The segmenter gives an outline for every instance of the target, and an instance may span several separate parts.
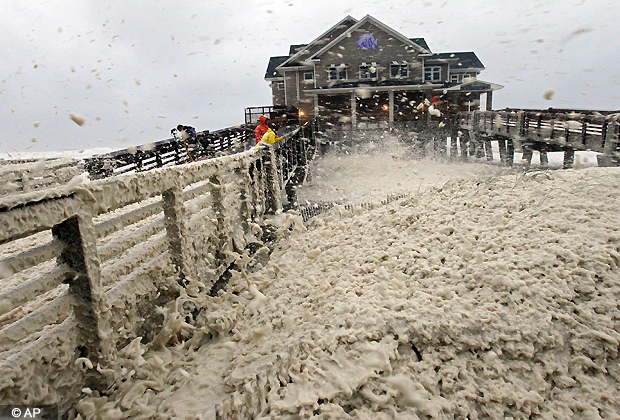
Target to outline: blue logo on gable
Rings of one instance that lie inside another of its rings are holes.
[[[374,50],[377,48],[378,44],[378,40],[379,39],[375,38],[374,33],[368,33],[363,35],[359,38],[357,42],[357,46],[362,49],[369,49]]]

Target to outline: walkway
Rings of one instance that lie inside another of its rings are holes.
[[[201,295],[199,282],[173,307],[166,308],[166,328],[148,349],[136,341],[124,350],[117,372],[117,390],[109,397],[88,396],[77,405],[84,417],[111,415],[115,418],[215,418],[215,403],[226,401],[222,410],[226,416],[278,418],[367,418],[380,419],[504,417],[527,418],[533,413],[567,419],[574,415],[612,417],[619,414],[618,359],[617,300],[620,295],[620,188],[618,167],[521,173],[486,164],[459,165],[409,160],[399,148],[359,155],[328,157],[312,169],[312,182],[299,192],[300,197],[355,201],[378,193],[411,193],[410,197],[373,210],[333,211],[304,227],[296,215],[279,215],[280,236],[269,262],[246,270],[235,272],[227,289],[214,299]],[[181,308],[187,300],[203,308],[194,321]]]

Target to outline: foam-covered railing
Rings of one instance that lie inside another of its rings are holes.
[[[509,137],[522,142],[538,142],[561,147],[570,147],[576,150],[589,150],[610,155],[618,151],[618,113],[603,111],[541,110],[504,110],[502,111],[482,111],[464,112],[459,114],[459,124],[462,129],[474,130],[487,135],[499,135]]]
[[[118,348],[138,336],[151,340],[156,326],[157,307],[175,298],[190,280],[202,282],[207,287],[213,284],[249,243],[258,240],[254,224],[262,225],[265,217],[281,208],[279,164],[273,146],[262,145],[242,153],[181,165],[128,174],[91,182],[0,198],[0,334],[0,401],[5,404],[57,404],[64,413],[85,387],[104,389],[113,378],[108,377]]]

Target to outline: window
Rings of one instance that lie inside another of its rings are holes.
[[[305,72],[303,75],[303,79],[306,80],[313,80],[314,78],[314,76],[312,72]]]
[[[285,86],[283,82],[279,82],[281,83],[277,83],[277,89],[280,90],[284,90]]]
[[[337,67],[333,66],[329,67],[328,72],[330,81],[339,80],[346,80],[347,78],[347,67],[343,65]]]
[[[409,75],[409,68],[407,63],[405,62],[401,63],[393,62],[390,66],[390,77],[393,78],[407,78]]]
[[[377,77],[377,72],[376,63],[372,63],[371,65],[365,64],[367,63],[362,63],[359,67],[359,78],[362,79],[373,79]]]
[[[455,74],[454,74],[452,75],[451,76],[451,82],[458,83],[460,78],[459,75]]]
[[[338,80],[338,73],[336,69],[334,68],[329,68],[328,70],[329,76],[329,80]]]
[[[441,67],[425,67],[424,71],[425,75],[425,81],[440,81],[441,79]]]

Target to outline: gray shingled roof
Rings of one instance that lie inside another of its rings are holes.
[[[423,48],[429,51],[431,51],[431,50],[428,46],[424,38],[410,38],[411,41]]]
[[[290,57],[288,56],[277,56],[275,57],[270,57],[270,58],[267,70],[265,75],[265,79],[269,79],[277,77],[281,77],[276,70],[277,67],[281,64],[287,59]]]
[[[297,52],[308,44],[299,44],[295,45],[291,45],[289,51],[289,56],[291,56],[297,53]]]
[[[457,59],[456,63],[450,66],[454,69],[463,69],[476,68],[483,69],[485,68],[474,52],[449,52],[447,53],[436,53],[431,56],[426,58],[427,61],[436,60]]]

